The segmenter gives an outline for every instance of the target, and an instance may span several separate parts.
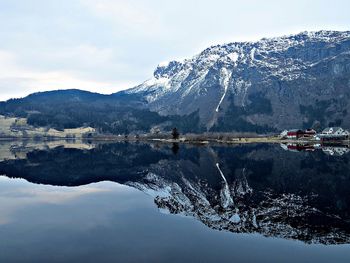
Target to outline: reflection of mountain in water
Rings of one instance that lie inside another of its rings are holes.
[[[268,236],[296,239],[306,242],[330,244],[343,243],[350,243],[350,224],[349,220],[350,188],[349,158],[347,155],[334,157],[326,155],[320,151],[295,153],[283,151],[279,146],[255,145],[231,147],[182,147],[174,154],[170,147],[153,147],[148,144],[102,144],[93,149],[73,149],[59,148],[43,150],[33,150],[27,153],[27,158],[0,162],[0,174],[5,174],[9,177],[20,177],[34,183],[70,186],[75,186],[105,180],[113,181],[137,188],[153,196],[156,204],[162,211],[194,217],[213,229],[224,230],[240,233],[259,233]]]

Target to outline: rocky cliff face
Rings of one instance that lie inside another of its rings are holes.
[[[190,59],[182,61],[173,61],[158,66],[154,73],[153,78],[134,88],[125,93],[142,95],[147,101],[150,109],[164,115],[187,115],[191,113],[198,112],[202,126],[207,130],[218,131],[251,131],[262,132],[278,130],[295,127],[309,127],[315,124],[325,126],[337,124],[350,129],[350,119],[348,115],[350,111],[350,32],[321,31],[312,33],[306,32],[296,35],[261,40],[257,42],[244,42],[213,46]]]

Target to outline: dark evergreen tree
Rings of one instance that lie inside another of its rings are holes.
[[[178,139],[180,134],[179,133],[176,127],[172,129],[172,135],[173,139]]]

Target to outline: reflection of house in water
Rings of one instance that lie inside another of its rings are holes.
[[[281,144],[281,147],[285,150],[297,152],[304,151],[314,151],[315,149],[314,145],[310,144],[301,144],[293,143],[290,143],[286,144]]]
[[[335,156],[341,156],[349,152],[350,151],[349,148],[345,147],[322,147],[322,151],[328,155]]]
[[[333,156],[341,156],[349,152],[350,150],[347,145],[341,146],[337,145],[331,146],[332,145],[326,146],[325,146],[318,144],[304,144],[289,143],[285,144],[280,145],[284,150],[289,151],[295,152],[306,151],[314,151],[318,149],[321,149],[325,154]]]

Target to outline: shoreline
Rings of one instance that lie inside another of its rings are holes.
[[[17,141],[32,141],[38,142],[61,141],[71,142],[74,143],[75,141],[90,142],[149,142],[168,143],[175,144],[173,143],[184,144],[198,144],[202,145],[213,144],[225,144],[229,145],[262,143],[267,144],[307,144],[309,145],[322,144],[329,145],[327,144],[345,145],[349,146],[350,142],[349,140],[341,141],[329,141],[323,144],[321,141],[306,139],[282,139],[278,137],[273,136],[269,137],[268,136],[262,137],[233,137],[229,139],[220,139],[212,138],[208,137],[199,139],[191,139],[184,137],[180,137],[179,139],[165,138],[149,138],[141,136],[137,138],[135,137],[105,136],[94,136],[90,138],[85,138],[77,137],[79,138],[50,137],[42,137],[38,138],[28,137],[0,137],[0,142]]]

